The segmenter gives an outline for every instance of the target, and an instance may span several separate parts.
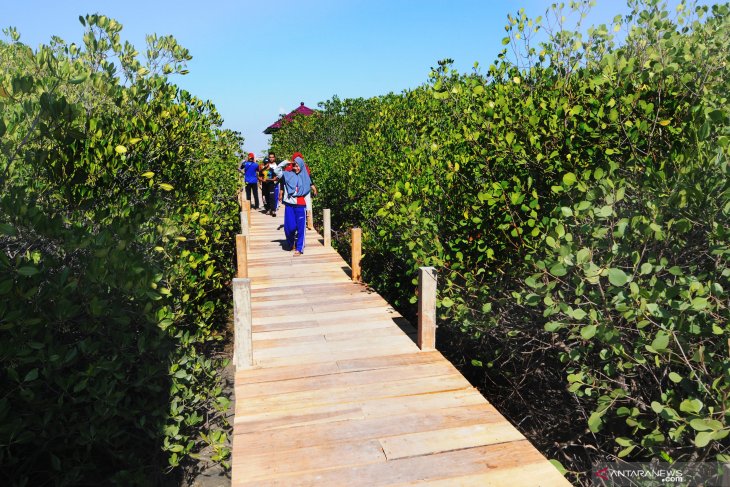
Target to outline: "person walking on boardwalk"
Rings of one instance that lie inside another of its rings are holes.
[[[307,215],[306,223],[307,229],[312,230],[314,229],[313,222],[312,198],[312,194],[308,194],[305,199],[306,203],[306,217]],[[291,159],[292,160],[296,159],[297,157],[301,157],[303,160],[303,155],[299,152],[294,152]],[[312,184],[313,190],[312,192],[315,196],[317,193],[317,188]],[[311,179],[311,170],[307,164],[307,170]]]
[[[283,193],[282,200],[285,207],[285,215],[284,228],[287,246],[288,250],[294,250],[294,256],[302,255],[305,244],[306,220],[306,204],[305,197],[313,191],[316,195],[316,188],[312,184],[308,169],[302,157],[297,156],[292,162],[292,171],[283,170],[290,162],[286,161],[274,166],[275,175],[280,179]]]
[[[254,199],[254,205],[252,205],[252,209],[259,209],[258,186],[258,176],[259,166],[255,159],[254,153],[248,153],[248,160],[242,164],[240,170],[242,170],[244,174],[246,197],[247,200],[251,201],[252,192]]]
[[[271,215],[275,217],[278,206],[279,198],[279,188],[278,179],[274,172],[274,167],[277,163],[275,154],[270,152],[260,172],[260,178],[261,182],[262,194],[264,201],[264,207]]]

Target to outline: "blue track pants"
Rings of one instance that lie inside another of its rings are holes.
[[[303,252],[305,242],[306,220],[306,206],[301,206],[285,205],[285,209],[284,230],[288,248],[294,248],[295,240],[296,238],[296,251]]]

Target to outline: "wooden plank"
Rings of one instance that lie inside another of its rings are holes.
[[[363,356],[381,356],[408,353],[418,350],[416,345],[412,342],[411,346],[406,346],[402,344],[388,345],[383,345],[376,349],[366,345],[356,349],[352,348],[345,350],[330,351],[324,356],[320,353],[291,356],[284,355],[280,356],[258,357],[257,351],[254,351],[254,359],[256,363],[262,366],[278,366],[302,364],[313,364],[325,362],[331,360],[335,361],[349,359],[358,353]]]
[[[252,306],[258,311],[283,308],[285,307],[306,304],[310,302],[309,298],[305,297],[304,292],[290,295],[288,294],[279,294],[276,296],[268,297],[265,299],[252,299]]]
[[[438,352],[432,351],[430,352],[406,354],[390,355],[374,357],[363,357],[337,361],[337,367],[341,370],[345,371],[350,370],[365,370],[381,368],[393,367],[433,362],[440,360],[444,360],[442,355]]]
[[[326,283],[315,284],[306,288],[306,291],[311,294],[317,295],[324,291],[334,291],[355,289],[367,292],[374,293],[374,291],[370,289],[365,285],[360,283],[354,283],[347,281],[348,282]],[[289,282],[289,290],[294,290],[301,289],[301,286],[295,282]],[[270,263],[267,265],[276,265],[276,263]],[[276,289],[280,290],[281,286]]]
[[[315,313],[310,304],[305,303],[298,306],[294,309],[288,307],[280,306],[268,309],[262,309],[258,307],[254,308],[253,313],[253,319],[258,321],[259,318],[272,318],[278,316],[294,316],[300,319],[303,317],[308,317]]]
[[[365,308],[357,312],[356,318],[347,310],[342,310],[317,313],[316,317],[311,316],[303,317],[297,314],[292,314],[288,316],[270,316],[266,315],[257,317],[255,321],[254,325],[264,325],[274,323],[305,321],[311,320],[314,318],[319,321],[323,319],[339,319],[343,321],[364,320],[369,316],[392,317],[400,317],[400,314],[389,308],[384,309],[375,307],[377,308]]]
[[[458,375],[458,371],[449,363],[445,361],[384,369],[375,369],[351,372],[343,372],[327,375],[320,375],[263,383],[255,383],[235,386],[236,398],[242,400],[247,400],[252,397],[277,395],[300,391],[312,391],[322,392],[327,389],[348,387],[369,384],[383,384],[393,381],[398,381],[451,374]]]
[[[319,322],[314,320],[300,321],[285,321],[261,324],[262,319],[257,319],[257,323],[252,326],[253,333],[282,330],[287,330],[307,328],[316,328],[319,326]],[[295,318],[301,318],[300,316]]]
[[[304,405],[296,409],[289,410],[269,411],[254,413],[244,416],[235,416],[234,424],[258,424],[256,429],[248,427],[247,431],[253,431],[334,421],[340,421],[356,417],[360,419],[371,418],[378,418],[464,406],[484,404],[492,408],[477,390],[471,387],[458,390],[450,390],[442,392],[428,392],[403,396],[361,398],[353,403]],[[237,435],[243,430],[236,430]]]
[[[362,296],[372,296],[372,294],[359,286],[348,285],[346,288],[342,287],[336,288],[331,291],[313,293],[308,290],[296,289],[299,293],[292,293],[293,289],[288,289],[284,292],[253,301],[261,308],[271,308],[279,306],[295,305],[305,303],[327,303],[332,301],[332,291],[337,293],[337,299],[351,300],[356,299]]]
[[[262,330],[254,327],[254,334],[253,338],[255,343],[259,340],[278,339],[290,337],[325,334],[325,338],[331,335],[333,336],[332,340],[339,339],[335,337],[345,337],[357,333],[359,337],[366,330],[373,331],[381,329],[398,330],[390,318],[377,318],[361,322],[345,322],[339,318],[334,320],[318,320],[319,326],[308,328],[300,328],[296,329],[288,328],[281,330]]]
[[[272,239],[266,246],[259,247],[252,243],[251,252],[259,252],[254,256],[252,256],[250,262],[258,267],[265,267],[277,265],[284,263],[288,266],[302,265],[316,263],[322,264],[327,263],[335,264],[335,267],[341,268],[342,259],[338,254],[331,250],[322,252],[318,250],[311,245],[307,245],[308,250],[304,259],[300,256],[295,259],[287,253],[281,253],[273,254],[275,257],[260,257],[265,253],[271,256],[271,251],[276,248],[277,243],[283,244],[283,240]]]
[[[294,261],[290,265],[284,266],[273,266],[266,267],[256,266],[251,269],[251,277],[259,278],[264,277],[270,279],[288,279],[290,284],[294,275],[302,276],[304,272],[308,274],[304,277],[299,279],[307,280],[311,275],[322,274],[330,274],[337,275],[344,271],[336,266],[324,266],[322,262],[309,262],[299,259]],[[297,274],[293,273],[291,269],[297,269]]]
[[[548,461],[509,468],[500,468],[477,474],[430,481],[422,481],[410,482],[399,485],[406,486],[451,487],[455,486],[464,487],[483,487],[487,486],[502,487],[529,486],[544,487],[565,486],[569,485],[566,480]]]
[[[294,344],[323,344],[327,341],[324,334],[320,334],[316,335],[309,335],[294,337],[289,337],[282,339],[254,339],[255,347],[260,350],[270,348],[275,348],[283,346],[288,346]]]
[[[385,462],[385,458],[378,441],[366,441],[368,442],[340,443],[336,445],[320,446],[291,451],[244,455],[235,455],[231,460],[237,474],[233,482],[237,482],[239,477],[249,482],[284,476],[288,474],[317,471],[345,466],[362,465]]]
[[[278,300],[281,296],[281,291],[277,290],[270,290],[270,291],[259,289],[252,293],[252,302],[260,301],[271,300]],[[300,288],[292,289],[288,291],[287,295],[299,294],[303,295],[304,290]]]
[[[380,440],[382,446],[388,460],[431,454],[508,442],[524,440],[524,436],[507,421],[494,424],[481,424],[408,434],[388,438],[384,438]]]
[[[243,432],[287,428],[297,426],[355,419],[378,418],[424,411],[471,405],[488,404],[480,394],[474,388],[468,388],[439,392],[428,392],[404,396],[397,396],[382,398],[363,398],[357,402],[341,404],[321,404],[309,406],[305,405],[297,409],[261,412],[254,412],[243,406],[245,414],[235,416],[234,423],[244,425],[243,430],[236,426],[236,434]]]
[[[267,368],[255,368],[237,371],[235,375],[236,386],[254,383],[267,382],[322,375],[337,373],[339,370],[336,363],[332,362],[325,362],[304,367],[298,366],[273,367]]]
[[[280,411],[252,414],[244,416],[238,414],[234,420],[234,430],[236,435],[259,431],[270,431],[285,428],[289,428],[308,425],[313,425],[350,420],[363,419],[364,415],[361,408],[355,404],[331,404],[292,411]]]
[[[346,275],[341,271],[336,269],[326,268],[322,269],[322,265],[318,264],[311,269],[297,269],[292,265],[279,276],[255,272],[253,267],[249,269],[249,274],[256,282],[257,288],[264,287],[290,287],[295,275],[307,274],[306,281],[302,280],[297,280],[301,285],[306,288],[306,283],[322,283],[345,282]]]
[[[307,286],[315,284],[328,284],[334,282],[349,282],[349,278],[343,271],[342,274],[334,271],[324,275],[318,275],[308,276],[306,283]],[[266,289],[281,287],[291,287],[291,280],[284,279],[274,280],[268,280],[257,278],[253,287],[254,290],[265,288]]]
[[[308,348],[307,344],[281,342],[276,348],[258,349],[254,352],[261,358],[276,357],[281,357],[288,353],[299,355],[316,353],[330,351],[343,351],[373,347],[392,347],[400,345],[404,348],[402,352],[408,352],[415,344],[410,338],[401,333],[401,335],[356,337],[351,337],[349,340],[344,337],[338,340],[332,342],[324,340],[317,344],[313,344]],[[322,358],[326,360],[327,356]]]
[[[483,403],[478,405],[464,406],[448,409],[413,412],[403,415],[372,418],[359,418],[313,425],[301,425],[280,429],[245,433],[238,432],[244,437],[236,453],[240,455],[254,454],[258,452],[273,451],[281,452],[287,450],[346,442],[362,441],[399,435],[428,432],[441,429],[472,426],[487,424],[492,428],[505,423],[504,418],[490,405]],[[388,450],[384,450],[389,460]]]
[[[280,476],[270,479],[266,482],[248,481],[241,479],[234,479],[232,486],[289,486],[295,484],[301,486],[361,486],[374,487],[400,485],[465,477],[541,463],[546,461],[526,440],[474,448],[433,455],[427,455],[357,466],[299,473],[295,476]],[[567,480],[554,477],[549,479],[536,478],[529,486],[570,486]],[[511,484],[494,484],[508,487],[515,487]]]
[[[491,407],[477,390],[471,387],[467,388],[437,392],[431,391],[420,394],[415,394],[382,398],[375,398],[361,403],[361,409],[365,418],[372,418],[405,414],[420,411],[424,411],[471,405],[486,404]]]
[[[299,362],[303,364],[308,363],[317,363],[332,360],[339,360],[351,358],[355,352],[365,356],[387,355],[408,353],[419,349],[409,337],[405,336],[376,337],[358,340],[343,341],[337,342],[336,346],[329,342],[324,345],[319,345],[308,347],[304,345],[296,345],[260,350],[254,350],[254,358],[257,363],[268,366],[279,365],[290,365]]]
[[[358,297],[358,299],[354,299],[325,303],[312,303],[311,308],[314,313],[325,313],[334,311],[347,310],[351,313],[351,316],[357,316],[356,311],[361,309],[372,308],[382,308],[387,306],[387,303],[380,297],[376,295],[373,297]]]
[[[256,311],[267,310],[281,310],[284,312],[278,314],[292,314],[301,313],[300,305],[306,305],[317,311],[321,309],[327,311],[326,306],[332,304],[333,298],[331,294],[313,295],[310,292],[300,293],[290,296],[285,292],[280,295],[278,299],[270,299],[266,301],[254,301]],[[381,297],[375,294],[369,293],[357,287],[351,287],[348,291],[341,290],[337,294],[337,302],[338,306],[331,310],[348,309],[344,306],[353,305],[376,303],[385,307],[389,306]],[[295,305],[294,309],[290,308]]]
[[[324,337],[327,342],[332,342],[352,340],[357,340],[366,332],[368,337],[402,336],[404,332],[402,329],[391,322],[390,324],[384,324],[386,326],[369,329],[359,326],[354,327],[346,331],[339,330],[325,333]]]
[[[266,410],[270,411],[289,410],[316,405],[353,403],[361,401],[365,398],[380,398],[411,395],[463,389],[469,386],[468,382],[460,375],[445,375],[389,382],[382,384],[368,384],[329,389],[325,391],[310,390],[285,393],[274,396],[267,396],[250,398],[246,400],[237,400],[235,408],[237,414],[244,414],[248,410]]]

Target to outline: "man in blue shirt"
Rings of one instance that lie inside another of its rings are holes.
[[[248,160],[241,164],[239,168],[244,174],[246,197],[247,200],[251,201],[251,195],[253,194],[255,204],[250,207],[253,209],[259,209],[258,184],[258,179],[259,165],[255,161],[255,157],[253,153],[248,153]]]

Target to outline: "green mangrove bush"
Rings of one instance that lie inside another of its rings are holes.
[[[579,482],[595,458],[660,459],[667,461],[729,461],[730,380],[728,306],[728,236],[730,205],[728,179],[729,5],[687,7],[681,3],[673,13],[657,0],[631,1],[632,12],[608,25],[586,28],[582,24],[587,2],[571,3],[579,21],[569,31],[561,7],[544,18],[529,19],[522,10],[508,18],[503,49],[493,64],[469,74],[456,73],[450,60],[439,61],[427,83],[417,89],[370,99],[330,100],[321,104],[317,116],[296,119],[274,135],[273,148],[282,153],[300,149],[310,161],[316,181],[323,188],[320,206],[332,208],[335,227],[364,227],[364,278],[406,311],[415,300],[416,268],[429,265],[439,268],[439,318],[469,344],[466,368],[482,368],[509,393],[516,421],[525,419],[533,439],[552,457],[566,463]],[[563,399],[545,411],[539,391],[550,391]]]
[[[148,36],[147,63],[141,64],[134,46],[120,40],[121,24],[100,14],[79,18],[85,29],[82,46],[56,38],[34,50],[22,43],[15,29],[6,29],[7,41],[0,42],[0,363],[0,478],[5,485],[38,485],[161,484],[174,477],[166,474],[207,444],[213,448],[215,459],[225,464],[229,454],[224,445],[228,429],[222,413],[229,406],[217,373],[224,363],[220,350],[230,305],[224,283],[232,273],[231,243],[236,221],[234,160],[243,140],[237,133],[221,129],[222,120],[214,106],[171,84],[170,75],[184,73],[190,54],[171,37]]]

